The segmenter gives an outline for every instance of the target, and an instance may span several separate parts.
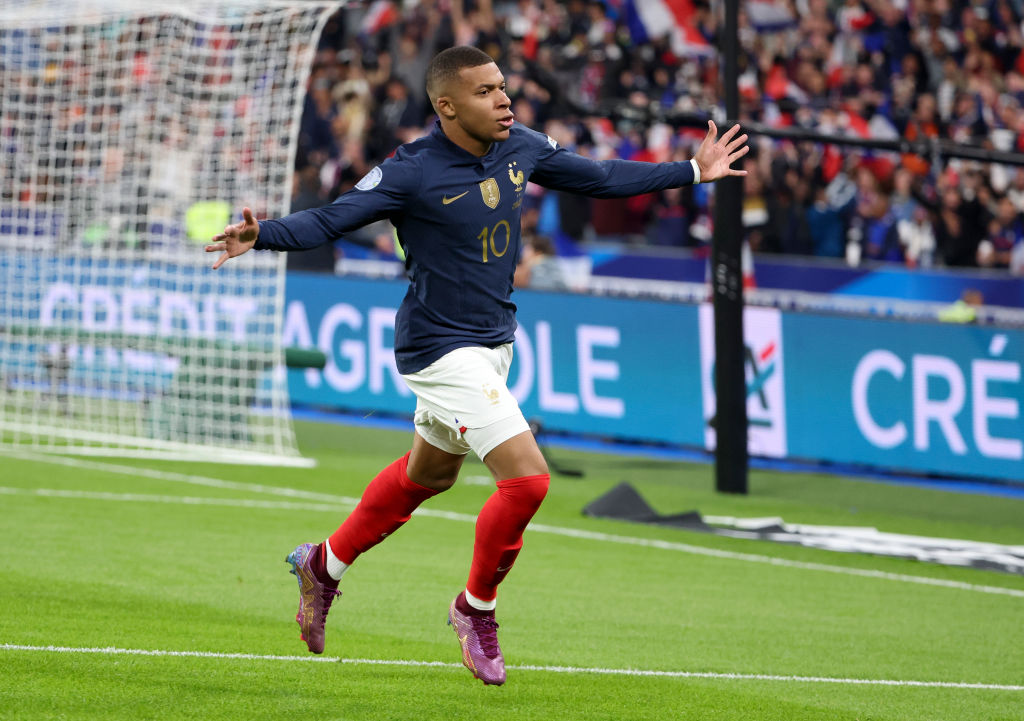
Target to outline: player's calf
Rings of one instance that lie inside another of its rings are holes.
[[[512,567],[522,546],[524,530],[539,508],[548,490],[550,479],[548,473],[498,481],[496,492],[487,500],[476,521],[474,552],[467,589],[476,598],[489,601],[495,598],[498,585],[502,582]]]

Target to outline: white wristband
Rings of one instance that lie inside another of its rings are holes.
[[[695,159],[691,159],[690,162],[694,172],[694,179],[693,184],[695,185],[700,183],[701,179],[701,175],[699,165]]]

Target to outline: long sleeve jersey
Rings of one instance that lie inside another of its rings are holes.
[[[351,190],[326,207],[301,211],[280,219],[261,221],[256,249],[303,250],[331,242],[358,227],[387,217],[393,224],[405,253],[409,287],[395,319],[395,353],[398,370],[403,374],[416,373],[455,348],[470,346],[495,347],[514,340],[516,307],[511,298],[515,268],[521,245],[520,218],[527,180],[547,188],[605,198],[630,196],[693,183],[695,174],[690,162],[650,163],[617,160],[593,161],[562,148],[550,137],[515,124],[507,141],[493,143],[485,156],[477,157],[447,139],[438,122],[428,136],[401,146],[392,157],[373,169]]]

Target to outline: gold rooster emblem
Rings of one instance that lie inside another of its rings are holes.
[[[525,180],[525,176],[523,170],[516,170],[517,162],[513,161],[507,165],[509,168],[508,173],[510,180],[515,186],[515,191],[518,193],[523,191],[523,184]]]

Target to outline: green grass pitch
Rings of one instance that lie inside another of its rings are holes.
[[[485,687],[460,666],[457,641],[445,622],[448,603],[466,580],[472,546],[473,518],[491,491],[483,464],[468,460],[457,487],[425,503],[424,512],[351,568],[329,620],[325,657],[308,655],[294,622],[298,588],[283,558],[299,542],[321,540],[336,528],[373,474],[407,448],[411,434],[300,423],[300,446],[320,464],[313,470],[141,461],[0,456],[0,719],[128,719],[565,720],[569,719],[904,720],[1024,719],[1024,577],[733,539],[582,517],[581,507],[624,479],[631,481],[659,511],[745,516],[779,515],[791,522],[876,526],[885,531],[1024,544],[1024,502],[808,474],[752,472],[749,497],[718,496],[710,467],[563,451],[558,458],[586,469],[585,480],[554,476],[551,491],[499,596],[500,637],[509,669],[505,687]]]

